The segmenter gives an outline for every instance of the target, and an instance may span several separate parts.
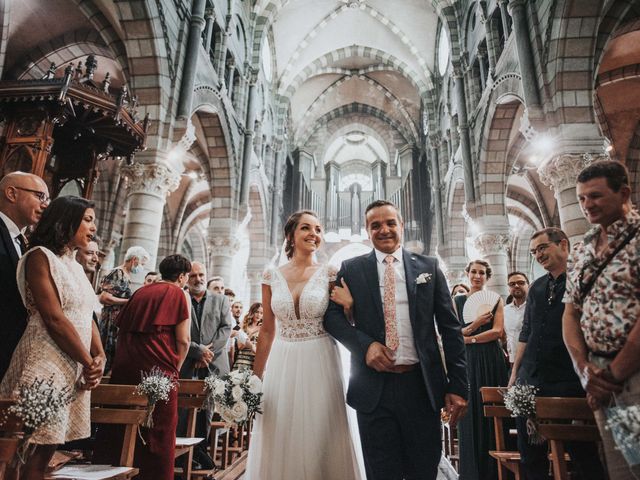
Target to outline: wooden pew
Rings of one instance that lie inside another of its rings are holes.
[[[490,456],[494,458],[498,463],[498,472],[499,480],[504,480],[508,478],[508,471],[513,473],[516,480],[520,480],[520,453],[516,451],[507,451],[505,443],[503,424],[503,418],[511,418],[511,413],[504,405],[504,400],[500,391],[501,387],[482,387],[480,390],[483,400],[485,417],[492,417],[494,421],[494,426],[496,441],[496,450],[489,452]]]
[[[565,441],[599,442],[601,438],[592,412],[584,398],[546,397],[536,397],[536,414],[539,421],[538,432],[548,440],[551,446],[551,457],[554,480],[565,480],[569,478],[567,466],[567,458],[564,445]],[[571,424],[575,420],[579,420],[581,424]]]
[[[175,453],[175,458],[185,455],[186,456],[183,460],[184,466],[182,472],[182,478],[185,480],[190,480],[194,473],[191,466],[192,464],[194,444],[188,440],[195,438],[197,412],[202,409],[207,398],[203,380],[192,380],[180,379],[178,390],[178,409],[187,409],[187,422],[186,441],[177,441]],[[208,475],[214,472],[208,471],[197,471],[198,475]]]
[[[16,403],[12,400],[6,399],[0,400],[0,478],[4,478],[5,471],[7,467],[13,459],[16,453],[22,439],[23,423],[18,417],[8,412],[9,408]]]

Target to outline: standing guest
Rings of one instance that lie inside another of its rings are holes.
[[[465,295],[469,293],[469,287],[462,283],[458,283],[453,286],[451,290],[451,296],[452,298],[458,295]]]
[[[252,370],[256,352],[258,338],[263,319],[263,308],[260,302],[253,303],[244,319],[242,326],[242,330],[245,334],[243,342],[239,337],[237,343],[237,352],[235,361],[233,365],[233,370],[242,369],[247,369]]]
[[[234,321],[228,342],[227,343],[227,347],[229,358],[229,364],[232,365],[235,363],[235,358],[237,350],[237,340],[244,342],[246,341],[246,335],[242,329],[242,320],[241,320],[243,305],[241,301],[234,301],[231,306],[231,314]]]
[[[222,375],[230,371],[226,346],[232,327],[232,322],[228,299],[222,294],[223,288],[220,294],[207,291],[205,282],[206,276],[206,270],[200,262],[193,262],[188,281],[189,291],[191,298],[191,340],[187,358],[180,372],[180,378],[191,379],[203,379],[211,375]],[[194,467],[210,470],[215,466],[206,451],[207,439],[213,414],[213,408],[211,406],[199,412],[196,421],[196,436],[206,438],[203,442],[194,448]],[[184,430],[181,417],[180,431]]]
[[[144,280],[143,285],[146,285],[154,283],[160,280],[160,276],[158,272],[154,271],[149,271],[145,276]]]
[[[228,298],[229,302],[230,306],[231,305],[234,303],[235,299],[235,293],[232,289],[228,288],[225,288],[224,291],[224,295]]]
[[[128,301],[132,294],[130,286],[131,275],[139,272],[150,256],[143,247],[133,246],[126,251],[124,263],[111,271],[102,281],[99,299],[103,306],[100,322],[100,333],[106,356],[105,374],[110,372],[113,358],[115,353],[118,332],[114,321],[122,308]]]
[[[0,381],[3,378],[11,360],[12,355],[26,327],[27,313],[18,290],[16,279],[16,269],[20,258],[26,251],[25,229],[36,224],[49,202],[49,195],[47,186],[40,177],[28,173],[18,172],[6,174],[0,181],[0,291],[2,295],[0,301],[0,309],[3,313],[3,319],[0,323]]]
[[[517,381],[537,387],[539,396],[584,397],[578,378],[572,368],[571,360],[562,339],[562,318],[565,307],[561,300],[565,292],[567,260],[569,253],[569,239],[563,231],[557,228],[551,227],[534,233],[530,243],[531,255],[549,273],[537,279],[532,285],[527,298],[522,329],[520,334],[509,385],[513,385]],[[547,479],[549,470],[548,447],[546,442],[538,445],[530,443],[527,432],[526,419],[517,418],[516,423],[518,434],[518,448],[521,454],[521,466],[527,480]],[[595,445],[582,443],[567,443],[566,447],[574,461],[572,464],[576,471],[576,478],[597,480],[605,477],[600,463]]]
[[[221,276],[214,276],[206,283],[206,288],[213,293],[219,294],[223,295],[225,291],[225,287],[224,280]]]
[[[82,266],[85,274],[89,277],[95,273],[99,260],[99,255],[98,257],[99,249],[98,244],[92,240],[88,244],[86,248],[79,248],[76,252],[76,261]]]
[[[460,480],[486,480],[497,479],[497,466],[495,460],[489,456],[489,450],[495,450],[495,435],[492,421],[484,416],[480,388],[487,386],[494,387],[507,385],[508,375],[500,340],[503,336],[504,320],[504,309],[502,299],[498,299],[491,311],[480,315],[470,323],[465,324],[463,317],[464,306],[469,296],[484,289],[487,281],[491,278],[492,270],[488,262],[481,260],[473,260],[465,268],[471,287],[468,295],[460,295],[453,298],[462,325],[467,357],[467,372],[469,384],[468,414],[459,421]]]
[[[190,323],[188,299],[182,288],[187,280],[191,265],[188,259],[181,255],[169,255],[159,264],[162,280],[137,290],[120,312],[116,320],[118,327],[118,345],[113,362],[111,382],[115,384],[136,385],[142,381],[142,373],[148,373],[154,366],[177,381],[179,371],[186,357],[190,340]],[[177,389],[172,389],[168,401],[158,401],[153,412],[153,427],[141,430],[141,439],[136,440],[134,466],[141,470],[136,478],[154,480],[173,480],[176,427],[178,419]],[[99,427],[94,462],[117,464],[120,455],[125,426],[109,425]]]
[[[504,308],[504,327],[506,338],[507,353],[511,368],[513,368],[513,364],[515,360],[516,349],[520,332],[522,328],[523,321],[529,284],[528,277],[524,273],[515,271],[508,274],[508,281],[509,295],[511,298],[511,302],[508,301]]]
[[[593,163],[578,175],[576,191],[584,216],[594,227],[585,235],[583,243],[576,246],[571,256],[572,272],[567,282],[567,291],[564,299],[566,306],[563,319],[564,337],[576,371],[587,393],[587,398],[594,412],[603,443],[610,480],[640,478],[640,467],[636,466],[632,473],[619,450],[615,448],[611,431],[605,428],[605,407],[609,406],[614,393],[616,402],[630,406],[640,404],[640,301],[640,215],[630,202],[629,174],[625,166],[618,162],[608,161]]]
[[[104,357],[97,328],[91,320],[93,305],[93,290],[81,266],[74,259],[75,248],[86,248],[96,231],[93,204],[85,199],[70,196],[56,198],[43,213],[40,221],[30,238],[31,248],[20,260],[17,270],[18,289],[30,314],[26,329],[16,348],[9,367],[0,386],[0,396],[16,398],[20,385],[31,385],[36,379],[51,380],[56,389],[69,388],[74,397],[63,410],[60,422],[40,428],[30,437],[29,442],[37,445],[35,452],[27,461],[20,473],[21,478],[32,479],[43,478],[46,467],[58,444],[87,437],[90,433],[90,396],[88,391],[98,385],[102,376]]]

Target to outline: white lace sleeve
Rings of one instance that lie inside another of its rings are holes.
[[[273,273],[272,268],[274,267],[267,267],[264,271],[262,275],[262,282],[263,284],[271,286],[273,278]]]
[[[327,269],[327,273],[329,281],[330,282],[335,282],[337,279],[338,270],[335,266],[329,265],[328,265]]]

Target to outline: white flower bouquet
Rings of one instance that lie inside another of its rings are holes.
[[[209,393],[209,398],[213,401],[215,409],[226,423],[241,426],[250,421],[257,413],[261,413],[262,393],[262,383],[260,379],[247,369],[233,371],[220,377],[210,376],[205,379],[205,388]]]
[[[617,406],[606,409],[607,419],[606,428],[611,431],[615,441],[617,450],[620,450],[628,464],[632,467],[640,464],[640,405],[622,406]]]
[[[171,391],[177,388],[177,383],[174,378],[158,368],[156,365],[148,372],[141,372],[142,376],[142,381],[136,387],[136,394],[147,396],[148,402],[147,414],[143,426],[149,428],[153,427],[153,413],[157,402],[162,401],[167,402]]]
[[[52,376],[47,380],[37,378],[29,385],[23,384],[18,387],[18,395],[15,404],[8,408],[8,412],[19,418],[24,424],[24,436],[17,451],[17,460],[24,464],[36,446],[29,443],[30,437],[41,428],[55,425],[62,420],[65,407],[73,401],[74,397],[72,390],[69,386],[59,387],[54,385]],[[13,464],[18,465],[15,458]]]
[[[505,406],[511,413],[511,417],[519,417],[526,418],[527,432],[529,438],[529,442],[533,444],[541,444],[546,440],[538,433],[536,416],[535,399],[538,388],[534,386],[526,384],[522,384],[518,382],[502,392],[504,400]]]

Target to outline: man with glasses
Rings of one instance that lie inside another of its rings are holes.
[[[14,172],[8,174],[0,180],[0,291],[2,295],[0,299],[0,309],[3,313],[3,319],[0,323],[0,380],[4,377],[14,351],[25,329],[27,314],[17,287],[16,274],[17,265],[20,258],[25,252],[27,248],[24,234],[27,227],[33,226],[39,221],[42,214],[49,202],[49,194],[47,186],[41,178],[32,174],[21,172]]]
[[[640,275],[640,214],[632,205],[628,169],[617,161],[595,162],[578,174],[576,192],[580,206],[586,218],[594,227],[585,234],[584,241],[576,246],[571,256],[573,267],[567,281],[566,306],[563,320],[565,340],[595,416],[603,443],[610,479],[615,480],[640,478],[640,465],[634,466],[632,471],[613,441],[612,432],[605,427],[605,409],[611,401],[628,406],[640,405]]]
[[[516,351],[518,340],[522,327],[529,284],[528,277],[522,272],[515,271],[508,274],[508,281],[509,293],[514,301],[504,306],[504,329],[506,337],[507,351],[511,368],[515,360]]]
[[[530,243],[530,253],[548,273],[532,283],[527,296],[522,329],[520,334],[509,385],[519,382],[537,387],[539,396],[552,396],[577,397],[584,396],[579,380],[572,367],[571,359],[563,342],[562,329],[562,318],[565,306],[562,300],[565,290],[567,263],[570,245],[567,235],[560,228],[550,227],[533,233]],[[529,480],[548,479],[549,465],[547,444],[532,444],[527,433],[526,419],[517,418],[518,448],[520,452],[523,478]],[[603,470],[598,458],[596,446],[590,443],[567,443],[566,447],[573,460],[572,464],[577,474],[576,478],[597,480],[604,478]]]

